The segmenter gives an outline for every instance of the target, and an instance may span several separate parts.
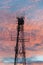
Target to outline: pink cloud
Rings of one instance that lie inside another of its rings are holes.
[[[39,21],[41,22],[36,22],[40,24],[43,20],[43,10],[42,9],[38,9],[34,12],[33,16],[34,16],[33,20],[35,21]],[[42,24],[43,24],[43,23],[42,22]]]
[[[0,8],[7,9],[11,7],[9,6],[5,6],[5,5],[1,7]]]
[[[28,12],[27,11],[34,8],[35,7],[36,7],[34,4],[33,5],[27,6],[20,9],[15,12],[16,16],[22,16],[20,15],[27,16],[24,14]]]
[[[38,2],[42,0],[40,0],[30,0],[33,2]]]

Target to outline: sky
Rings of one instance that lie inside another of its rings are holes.
[[[43,65],[43,0],[0,0],[0,64],[3,65],[13,65],[14,63],[15,50],[14,52],[16,43],[17,29],[17,17],[24,16],[25,17],[24,21],[25,21],[24,27],[24,31],[25,39],[28,41],[26,42],[25,43],[26,58],[26,62],[31,64],[31,63],[35,63],[32,65],[40,65],[38,64]],[[18,60],[21,62],[21,59]],[[11,41],[11,37],[12,35],[12,39]],[[38,63],[39,62],[41,63]]]

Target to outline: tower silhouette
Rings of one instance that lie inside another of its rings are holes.
[[[22,59],[22,64],[25,65],[26,65],[26,58],[25,53],[25,49],[24,36],[24,17],[18,18],[20,17],[17,17],[18,21],[17,32],[17,37],[15,49],[15,56],[14,65],[17,65],[18,61],[17,63],[18,59],[18,55],[19,57],[20,58],[21,56]],[[20,60],[19,59],[19,61],[20,61]],[[19,56],[19,55],[20,55],[20,56]]]

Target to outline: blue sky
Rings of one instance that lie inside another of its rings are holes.
[[[0,0],[0,11],[2,11],[2,12],[5,11],[6,13],[9,13],[12,14],[12,13],[16,13],[16,16],[21,15],[21,14],[24,15],[25,14],[25,16],[27,16],[27,18],[32,19],[32,20],[36,20],[36,21],[42,20],[41,18],[39,19],[40,16],[40,12],[37,14],[37,11],[40,11],[41,10],[41,16],[43,16],[42,11],[43,11],[43,0]],[[23,13],[25,13],[23,14]],[[37,14],[37,15],[36,14]],[[38,15],[39,15],[39,16]],[[37,17],[38,16],[38,17]],[[43,18],[43,17],[42,18]]]
[[[31,5],[31,6],[34,5],[37,7],[35,8],[39,8],[43,9],[43,0],[0,0],[0,10],[2,10],[7,9],[13,12],[18,10],[24,7],[27,7]],[[8,7],[9,7],[10,8],[8,8]]]
[[[25,15],[29,18],[33,18],[34,20],[37,15],[35,14],[37,10],[41,11],[39,10],[43,11],[43,0],[0,0],[0,11],[6,11],[8,13],[17,13],[16,16],[19,12],[20,14],[25,12]],[[22,11],[22,12],[21,13],[21,11]],[[39,14],[38,13],[38,15],[39,15]]]

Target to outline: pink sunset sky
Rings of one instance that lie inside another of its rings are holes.
[[[32,60],[35,61],[33,60],[38,61],[40,61],[38,62],[43,61],[43,0],[0,0],[0,65],[13,65],[15,53],[14,49],[15,49],[16,40],[17,32],[17,21],[16,17],[19,16],[24,16],[25,17],[24,21],[25,21],[24,27],[24,31],[25,39],[28,41],[26,42],[25,43],[25,48],[26,54],[26,58],[30,58],[31,59],[32,58],[31,62]],[[11,41],[11,34],[12,36],[12,40],[14,41]],[[35,65],[37,64],[32,64]]]

